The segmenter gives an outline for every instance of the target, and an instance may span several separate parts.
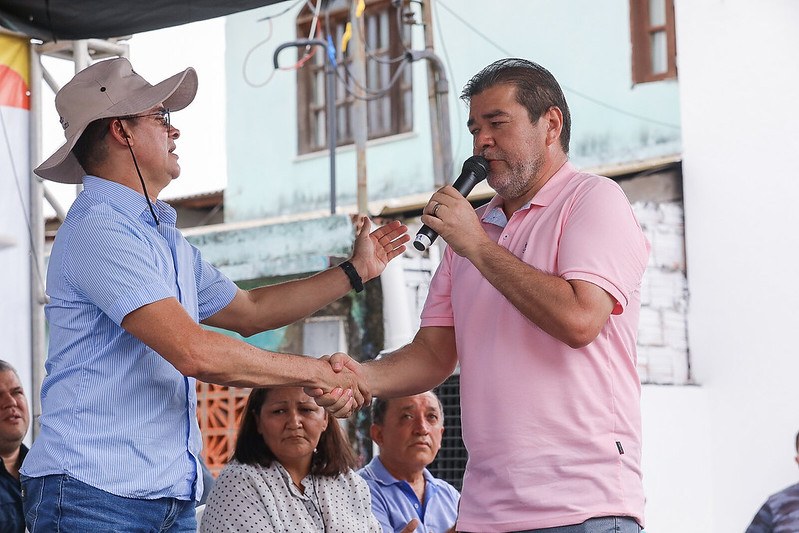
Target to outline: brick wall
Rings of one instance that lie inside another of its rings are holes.
[[[685,384],[690,380],[686,317],[688,305],[688,295],[685,259],[683,212],[682,202],[634,202],[633,208],[645,234],[651,243],[652,249],[649,262],[642,281],[642,303],[638,339],[638,371],[642,383]]]

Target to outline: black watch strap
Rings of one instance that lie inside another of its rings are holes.
[[[358,293],[362,292],[364,288],[363,282],[360,276],[355,268],[350,261],[345,261],[339,265],[343,270],[349,279],[351,285],[354,290]]]

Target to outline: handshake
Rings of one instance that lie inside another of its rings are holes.
[[[368,365],[362,365],[346,354],[340,352],[329,356],[324,356],[318,359],[322,364],[320,382],[325,385],[316,388],[306,387],[305,392],[315,400],[318,405],[326,409],[329,414],[338,418],[347,418],[360,409],[364,405],[368,406],[371,402],[372,395],[367,376],[370,370]]]

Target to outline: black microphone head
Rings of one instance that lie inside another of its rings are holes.
[[[465,159],[462,169],[462,173],[469,171],[474,174],[478,181],[482,181],[486,176],[489,169],[489,165],[486,159],[478,154]]]
[[[453,184],[453,187],[465,197],[468,196],[469,192],[480,182],[486,178],[489,167],[488,162],[481,156],[477,155],[469,158],[465,161],[460,175]]]

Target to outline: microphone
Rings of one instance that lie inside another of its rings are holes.
[[[472,156],[465,161],[462,168],[461,174],[453,184],[453,186],[462,196],[466,197],[477,184],[486,178],[489,167],[486,159],[481,156]],[[437,233],[426,225],[423,225],[417,233],[413,246],[419,251],[425,251],[433,242],[438,237]]]

